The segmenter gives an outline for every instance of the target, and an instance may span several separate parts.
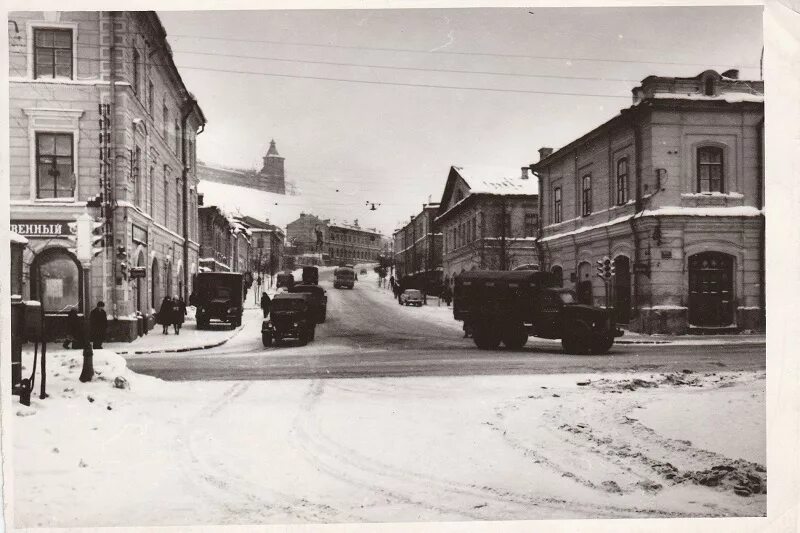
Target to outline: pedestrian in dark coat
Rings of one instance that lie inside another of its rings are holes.
[[[92,343],[94,349],[102,349],[102,345],[105,339],[107,326],[107,315],[104,309],[104,301],[99,301],[96,307],[91,312],[89,317],[90,321],[90,331]]]
[[[172,313],[173,305],[171,300],[168,296],[163,298],[160,308],[158,312],[157,322],[162,326],[162,334],[169,334],[169,327],[172,322]]]
[[[267,293],[263,291],[260,303],[263,313],[263,317],[266,318],[269,313],[271,305],[271,301]]]
[[[79,317],[78,312],[76,308],[71,308],[67,316],[67,336],[62,346],[66,349],[70,348],[70,343],[73,349],[79,349],[83,347],[84,330],[84,325],[82,321]]]
[[[450,285],[445,284],[443,289],[442,292],[442,298],[445,302],[448,307],[450,306],[452,299],[452,292],[449,286]]]
[[[172,324],[176,335],[179,334],[182,325],[184,321],[184,318],[187,314],[185,302],[178,296],[174,296],[172,301],[173,305],[172,314]]]

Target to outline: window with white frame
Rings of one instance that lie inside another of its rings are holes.
[[[35,136],[36,142],[36,197],[49,199],[58,198],[75,198],[75,185],[73,143],[73,134],[67,133],[36,132]]]
[[[624,205],[628,200],[628,158],[622,158],[617,161],[616,176],[616,205]]]
[[[582,216],[589,216],[592,212],[592,190],[591,175],[585,175],[582,179]]]
[[[562,220],[562,191],[561,187],[555,187],[553,190],[553,223],[560,223]]]
[[[73,33],[72,29],[54,28],[33,28],[33,75],[34,79],[47,78],[60,78],[73,79]]]
[[[697,192],[724,192],[724,163],[723,148],[716,146],[702,146],[697,149]]]

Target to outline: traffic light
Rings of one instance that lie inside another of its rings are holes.
[[[105,245],[105,218],[98,218],[93,221],[91,226],[92,230],[91,238],[92,258],[103,252]]]
[[[610,261],[610,275],[611,277],[615,276],[615,263],[614,261]]]
[[[596,265],[598,276],[602,277],[605,280],[609,280],[614,274],[614,267],[612,262],[609,257],[605,257],[601,260],[597,260]]]
[[[87,207],[98,207],[98,208],[102,206],[102,201],[101,196],[102,195],[98,194],[93,197],[87,199]]]
[[[596,262],[596,266],[597,274],[599,277],[604,278],[605,276],[605,271],[604,264],[603,260],[597,260]]]
[[[127,263],[128,255],[125,246],[118,246],[116,252],[118,272],[118,277],[119,277],[127,281],[128,277],[128,261]]]

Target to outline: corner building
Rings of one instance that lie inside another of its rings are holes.
[[[163,26],[155,12],[13,12],[9,14],[10,171],[11,225],[22,229],[29,242],[23,257],[23,297],[42,301],[51,338],[64,336],[66,313],[76,307],[81,315],[103,299],[109,316],[108,340],[132,340],[153,323],[153,314],[164,295],[180,295],[187,299],[198,263],[196,136],[206,124],[203,113],[176,70]],[[84,210],[98,219],[105,218],[103,248],[90,264],[89,301],[85,301],[81,272],[69,226]]]
[[[719,73],[709,70],[691,78],[646,77],[633,92],[633,105],[598,127],[555,152],[548,148],[540,148],[540,161],[530,166],[540,181],[543,230],[537,242],[541,264],[578,293],[579,301],[605,306],[606,292],[619,322],[638,332],[655,333],[725,332],[744,329],[763,330],[765,325],[764,258],[764,109],[763,82],[738,80],[738,71]],[[613,261],[616,272],[608,286],[595,273],[595,262],[606,257]]]

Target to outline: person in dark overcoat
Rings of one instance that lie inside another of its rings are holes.
[[[270,312],[271,301],[267,293],[263,291],[260,303],[263,313],[263,317],[266,318]]]
[[[172,315],[173,303],[169,297],[164,297],[161,304],[160,308],[158,311],[157,321],[162,327],[162,334],[169,334],[169,327],[172,322]]]
[[[179,334],[182,325],[185,317],[187,313],[186,306],[185,302],[178,296],[174,296],[172,300],[173,305],[172,314],[172,324],[176,335]]]
[[[66,326],[67,324],[66,338],[63,344],[64,349],[69,349],[71,344],[73,349],[80,349],[83,347],[84,329],[84,323],[79,317],[77,308],[72,307],[68,313]]]
[[[107,315],[104,309],[104,301],[99,301],[96,306],[91,312],[89,317],[90,321],[90,332],[92,344],[94,349],[101,349],[106,336],[107,324]]]

